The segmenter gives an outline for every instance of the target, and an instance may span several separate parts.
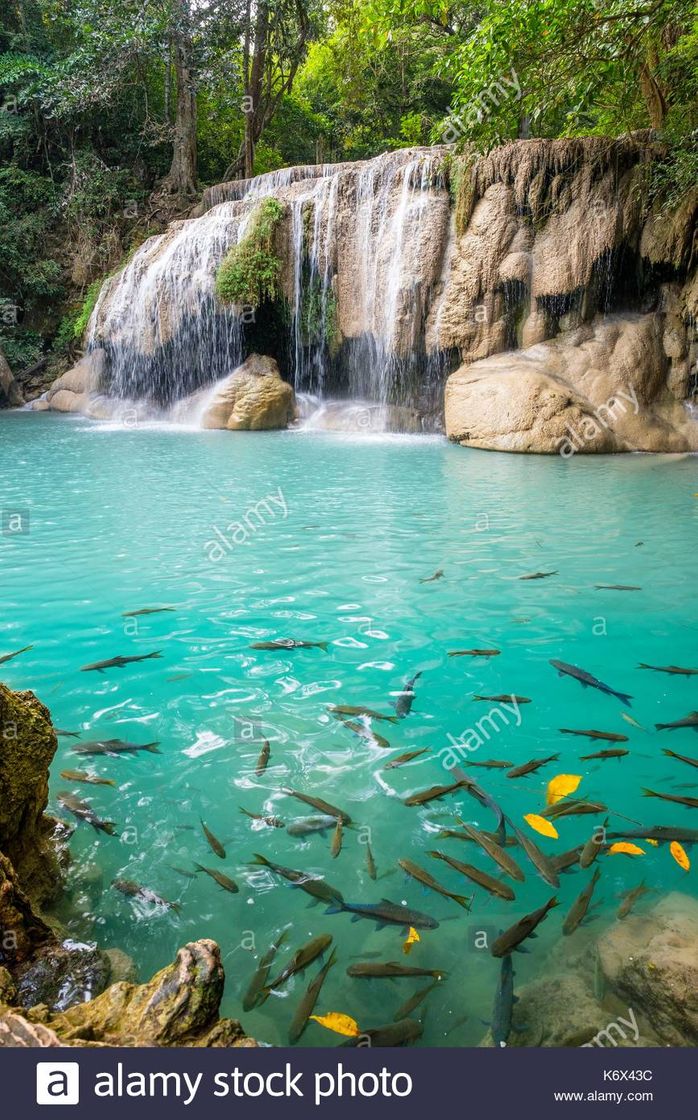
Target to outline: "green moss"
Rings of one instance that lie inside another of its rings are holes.
[[[325,290],[322,282],[316,274],[310,283],[306,285],[301,312],[301,323],[303,340],[305,344],[325,344],[332,349],[337,331],[337,304],[336,297],[331,288]]]
[[[455,210],[455,217],[456,231],[459,237],[465,232],[471,217],[474,203],[474,194],[473,171],[476,155],[471,151],[452,155],[448,166],[449,189]]]
[[[241,241],[229,250],[219,268],[216,278],[216,293],[223,302],[248,306],[255,309],[267,300],[274,301],[279,295],[279,278],[281,270],[281,262],[274,246],[274,234],[284,214],[284,206],[271,196],[260,202],[251,220],[248,231]]]

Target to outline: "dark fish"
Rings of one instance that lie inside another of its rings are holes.
[[[371,879],[375,881],[377,878],[377,871],[375,862],[370,845],[367,842],[366,847],[366,859],[367,871]]]
[[[280,828],[285,828],[284,821],[277,817],[269,815],[253,813],[242,807],[240,807],[240,812],[242,813],[252,820],[258,821],[269,827]]]
[[[70,748],[73,753],[88,755],[105,755],[114,756],[145,751],[154,754],[162,754],[158,749],[159,741],[142,744],[116,739],[85,741]]]
[[[286,829],[290,836],[301,837],[316,832],[323,832],[330,828],[334,828],[337,823],[337,818],[326,813],[325,815],[296,818],[292,820],[287,824]]]
[[[487,853],[510,878],[520,882],[525,881],[525,875],[518,865],[498,843],[488,835],[467,824],[463,824],[464,831]]]
[[[342,833],[343,827],[341,818],[337,819],[331,843],[331,854],[332,858],[337,858],[341,851],[342,847]]]
[[[343,1048],[353,1048],[367,1045],[373,1048],[405,1046],[417,1041],[423,1033],[423,1027],[418,1021],[410,1019],[404,1019],[398,1022],[379,1027],[362,1030],[361,1036],[349,1038],[339,1045]]]
[[[643,589],[639,586],[633,585],[595,585],[595,589],[600,590],[629,591],[640,591]]]
[[[623,919],[629,914],[634,907],[635,903],[646,893],[650,893],[650,888],[646,887],[644,881],[637,886],[624,894],[624,899],[619,908],[617,914],[618,919]]]
[[[607,806],[600,802],[595,802],[585,801],[581,799],[566,798],[552,805],[541,811],[540,815],[548,819],[558,819],[567,816],[595,814],[607,811]]]
[[[475,866],[461,862],[441,852],[432,850],[427,853],[434,858],[444,861],[451,867],[494,895],[508,901],[513,901],[515,897],[513,890],[506,884],[488,874]]]
[[[444,574],[443,570],[439,569],[431,576],[424,578],[419,578],[419,583],[424,584],[437,581],[438,579],[443,578]]]
[[[584,756],[580,756],[580,760],[601,760],[624,757],[630,753],[627,749],[607,749]]]
[[[58,804],[79,820],[89,824],[97,831],[102,831],[112,836],[117,835],[115,826],[113,822],[100,819],[88,803],[68,792],[58,792],[57,799]]]
[[[226,858],[226,852],[224,847],[214,834],[208,829],[202,819],[200,819],[201,826],[206,839],[211,849],[219,858],[224,859]]]
[[[698,675],[698,669],[688,668],[684,668],[672,665],[666,666],[657,666],[641,663],[637,666],[642,669],[657,671],[673,675],[680,675],[689,676]]]
[[[683,762],[694,767],[698,767],[698,759],[694,759],[674,752],[668,749],[663,749],[662,752],[665,756],[670,757]]]
[[[142,901],[153,905],[172,910],[178,913],[181,909],[181,904],[171,902],[161,897],[149,888],[144,887],[133,881],[122,879],[115,879],[112,883],[113,887],[125,895],[136,898]]]
[[[468,842],[476,842],[474,837],[458,829],[441,829],[439,833],[439,837],[456,839]],[[489,832],[484,830],[479,834],[501,847],[509,847],[518,846],[518,841],[513,837],[505,837],[504,842],[500,845],[498,834]]]
[[[506,818],[507,822],[529,859],[545,882],[554,887],[559,887],[559,877],[551,858],[546,855],[535,843],[530,837],[517,828],[510,819]]]
[[[58,737],[80,738],[80,732],[76,732],[59,729],[55,729],[55,732]]]
[[[362,918],[375,921],[378,928],[385,925],[397,925],[405,929],[412,927],[418,929],[433,929],[438,928],[439,923],[430,916],[383,898],[378,904],[346,903],[338,896],[331,904],[325,912],[329,914],[344,912],[352,914],[352,921],[356,921]]]
[[[403,1003],[394,1016],[394,1022],[398,1022],[408,1017],[427,997],[434,989],[439,982],[438,976],[431,984],[416,992]]]
[[[344,726],[361,738],[369,741],[382,748],[386,749],[390,748],[390,744],[388,740],[376,732],[370,727],[362,723],[344,720]]]
[[[319,876],[312,876],[307,873],[284,867],[273,862],[262,855],[255,853],[253,863],[262,865],[279,875],[317,900],[333,903],[338,903],[342,901],[342,894]]]
[[[519,580],[525,581],[537,580],[547,578],[559,573],[556,569],[554,571],[544,572],[537,572],[519,577]]]
[[[74,781],[93,785],[116,786],[117,784],[115,780],[101,777],[84,771],[72,770],[64,770],[60,772],[60,777],[67,781]]]
[[[396,716],[401,719],[406,717],[410,713],[415,696],[414,687],[415,683],[421,675],[421,670],[403,684],[403,691],[399,694],[395,703]]]
[[[478,762],[465,760],[463,765],[492,769],[507,769],[512,767],[514,763],[500,760],[485,760]]]
[[[329,642],[311,642],[288,639],[279,639],[274,641],[260,642],[251,644],[249,648],[256,650],[284,650],[307,649],[320,649],[327,653]]]
[[[560,676],[569,676],[578,681],[584,687],[593,687],[608,695],[615,697],[630,708],[631,695],[616,691],[586,671],[559,660],[553,659],[549,663],[555,668]]]
[[[276,978],[264,987],[264,992],[267,993],[280,987],[292,976],[303,971],[327,950],[333,939],[331,934],[323,934],[311,940],[295,952],[291,960],[282,970]]]
[[[497,819],[497,829],[495,835],[500,846],[505,845],[506,835],[505,823],[503,811],[497,802],[480,786],[471,778],[467,776],[460,767],[452,767],[452,775],[462,782],[464,789],[482,805],[492,811]]]
[[[495,1046],[502,1047],[506,1046],[512,1029],[513,1006],[517,998],[514,994],[514,973],[511,953],[507,953],[502,960],[493,1009],[491,1030]]]
[[[136,617],[167,612],[173,612],[176,608],[168,607],[160,607],[158,608],[143,608],[136,610],[126,612],[122,612],[122,617],[126,618],[131,617]]]
[[[579,895],[573,904],[563,922],[562,931],[565,936],[571,935],[579,926],[587,913],[596,884],[601,875],[600,870],[597,866],[591,879],[587,885]]]
[[[657,798],[685,806],[685,807],[698,808],[698,798],[678,796],[674,795],[664,794],[644,788],[642,790],[643,796]]]
[[[140,662],[151,659],[161,658],[162,651],[156,651],[145,655],[129,656],[124,657],[120,655],[107,660],[89,664],[81,668],[82,672],[95,671],[102,673],[105,669],[114,668],[120,668],[132,663]]]
[[[530,914],[526,915],[511,927],[499,936],[493,944],[491,952],[494,957],[501,957],[513,951],[527,938],[536,936],[534,930],[547,916],[550,910],[558,905],[557,897],[552,897],[547,903]]]
[[[552,858],[552,862],[555,868],[558,873],[567,871],[572,867],[579,863],[580,856],[582,849],[580,845],[575,847]]]
[[[513,694],[481,695],[477,694],[472,697],[473,701],[482,701],[496,703],[510,703],[518,705],[532,703],[531,699]]]
[[[330,968],[336,963],[336,951],[333,949],[328,961],[323,965],[317,975],[310,983],[297,1009],[289,1029],[288,1038],[290,1044],[295,1044],[302,1035],[307,1025],[309,1018],[315,1007],[321,990]]]
[[[559,753],[542,759],[537,759],[531,760],[526,763],[509,770],[506,775],[507,778],[514,778],[527,775],[536,771],[543,766],[551,762],[559,760]]]
[[[653,826],[646,828],[641,828],[634,830],[609,832],[606,839],[652,839],[662,842],[670,842],[674,841],[691,844],[698,843],[698,830],[689,828],[674,826]]]
[[[169,865],[171,869],[180,875],[190,880],[196,879],[196,874],[188,870],[175,865]]]
[[[330,705],[329,709],[332,714],[340,718],[344,716],[364,716],[371,719],[387,721],[394,723],[398,721],[398,716],[391,714],[384,714],[365,706],[339,705]]]
[[[310,796],[290,788],[284,786],[282,792],[304,802],[314,808],[320,813],[325,814],[341,819],[344,825],[351,825],[351,818],[347,813],[321,799]]]
[[[239,888],[236,882],[218,870],[209,868],[195,862],[195,865],[199,871],[205,873],[210,877],[221,887],[230,893],[238,893]]]
[[[578,729],[560,728],[561,733],[574,735],[588,738],[594,740],[600,740],[614,742],[628,742],[628,737],[622,734],[600,731],[594,729],[576,730]]]
[[[288,931],[286,928],[262,957],[246,991],[242,1001],[243,1010],[247,1012],[253,1009],[261,1000],[271,966],[278,951],[288,935]]]
[[[390,769],[398,767],[416,758],[429,751],[431,748],[426,747],[421,749],[407,752],[398,756],[387,763],[382,769]]]
[[[0,664],[7,663],[20,655],[33,649],[34,645],[28,645],[7,654],[0,656]]]
[[[475,648],[471,649],[448,651],[448,656],[451,657],[469,656],[478,657],[491,657],[499,655],[501,651],[497,649],[483,649]]]
[[[429,969],[404,965],[396,962],[364,962],[351,965],[346,970],[348,976],[355,978],[375,979],[382,978],[424,977],[429,976],[439,980],[448,975],[444,969]]]
[[[601,828],[596,827],[582,849],[579,858],[580,867],[584,869],[588,868],[594,861],[600,853],[605,844],[606,831],[608,823],[608,817]]]
[[[452,900],[465,909],[469,910],[473,899],[450,891],[433,878],[428,872],[409,860],[403,859],[399,859],[398,863],[405,873],[419,882],[424,886]]]
[[[698,731],[698,711],[692,711],[685,718],[669,723],[658,723],[654,725],[657,730],[668,729],[692,728]]]
[[[463,787],[463,782],[459,780],[449,785],[434,786],[424,791],[411,795],[403,803],[407,806],[412,806],[421,805],[448,795]]]
[[[257,761],[255,772],[257,777],[261,776],[264,772],[268,764],[270,756],[270,745],[268,741],[264,739],[264,744]]]

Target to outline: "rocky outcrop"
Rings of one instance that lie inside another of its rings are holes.
[[[20,388],[15,379],[8,363],[1,349],[0,352],[0,407],[16,407],[24,404],[24,398]]]
[[[293,389],[288,383],[282,380],[277,363],[270,357],[253,354],[226,378],[217,383],[201,415],[201,427],[206,429],[249,430],[266,430],[286,428],[295,415],[295,405]]]
[[[84,355],[76,364],[56,379],[43,397],[32,403],[31,407],[36,410],[41,410],[44,403],[52,410],[62,412],[91,414],[91,404],[97,399],[104,368],[104,352],[97,348]]]

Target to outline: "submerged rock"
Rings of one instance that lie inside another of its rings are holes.
[[[226,378],[216,384],[201,416],[201,427],[208,429],[247,430],[285,429],[296,414],[293,388],[281,378],[279,367],[273,358],[253,354]]]
[[[111,978],[111,965],[107,956],[94,946],[67,940],[61,944],[48,946],[27,965],[16,972],[17,1005],[28,1009],[40,1004],[52,1011],[64,1011],[73,1005],[91,1000],[103,992]]]

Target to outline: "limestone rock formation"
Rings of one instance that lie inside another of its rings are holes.
[[[50,409],[61,412],[90,414],[90,403],[98,392],[104,367],[104,352],[100,349],[95,349],[86,354],[71,368],[54,381],[44,398]],[[40,408],[42,398],[32,404],[32,408]]]
[[[253,353],[246,361],[216,386],[201,417],[201,426],[206,429],[251,430],[285,429],[295,415],[294,389],[282,379],[277,363],[271,358]]]
[[[24,404],[24,398],[1,349],[0,351],[0,407],[16,407]]]

